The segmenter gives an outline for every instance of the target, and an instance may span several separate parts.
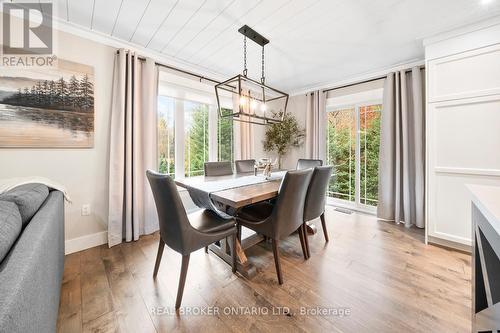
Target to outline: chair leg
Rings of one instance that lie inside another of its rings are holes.
[[[329,242],[329,238],[326,226],[325,218],[324,214],[325,213],[321,214],[320,218],[321,218],[322,227],[326,243],[327,242]]]
[[[205,253],[208,254],[208,246],[205,246]]]
[[[237,263],[237,248],[236,250],[238,234],[236,232],[232,237],[233,242],[232,245],[232,272],[235,273],[236,273]]]
[[[307,226],[305,222],[302,226],[303,230],[304,230],[303,235],[304,233],[304,241],[308,259],[311,257],[309,245],[308,238]]]
[[[163,240],[160,237],[158,250],[157,254],[156,261],[153,274],[153,278],[156,278],[159,268],[162,257],[163,252],[165,244]]]
[[[176,302],[175,308],[176,310],[180,308],[181,303],[185,284],[187,273],[189,262],[190,256],[189,254],[187,255],[183,255],[182,260],[181,270],[178,288]]]
[[[301,225],[298,229],[299,237],[303,254],[305,260],[307,260],[308,259],[306,245],[305,247],[304,232],[303,225]]]
[[[279,249],[278,247],[279,243],[277,240],[273,239],[272,240],[273,254],[274,258],[277,275],[279,284],[282,285],[283,283],[283,279],[281,269],[279,254]]]

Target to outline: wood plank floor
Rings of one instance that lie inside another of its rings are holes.
[[[378,221],[373,217],[359,214],[346,215],[328,207],[326,216],[331,242],[325,244],[320,224],[318,233],[310,237],[311,259],[303,261],[298,235],[293,235],[280,245],[285,285],[278,286],[270,244],[262,243],[247,251],[250,260],[257,266],[259,273],[252,281],[232,274],[230,268],[212,253],[206,255],[203,250],[192,253],[183,300],[183,310],[192,312],[179,315],[172,314],[182,257],[166,247],[156,282],[152,278],[159,234],[142,237],[138,242],[124,244],[108,249],[105,245],[66,256],[58,324],[58,332],[347,332],[470,332],[471,271],[469,255],[433,246],[424,246],[422,231]],[[220,313],[195,313],[204,310]],[[325,315],[318,311],[329,311]]]

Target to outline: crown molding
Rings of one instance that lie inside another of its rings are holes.
[[[474,23],[463,25],[457,27],[449,30],[428,36],[420,38],[423,42],[424,47],[446,40],[471,33],[477,31],[487,29],[493,26],[500,25],[500,16],[494,16],[494,17],[487,19]]]
[[[202,76],[220,81],[224,80],[228,76],[226,74],[215,72],[205,67],[192,64],[182,60],[144,47],[140,45],[117,38],[110,35],[93,30],[73,23],[57,17],[53,16],[52,21],[53,29],[70,34],[118,49],[128,49],[142,56],[151,58],[159,63],[174,67],[197,74]],[[3,9],[0,5],[0,13],[3,13]]]
[[[119,49],[122,48],[128,49],[137,53],[142,56],[151,58],[159,63],[195,73],[199,75],[221,81],[227,76],[222,73],[215,72],[205,67],[192,64],[182,60],[182,59],[172,57],[157,51],[151,50],[137,44],[129,42],[123,40],[94,30],[92,30],[58,18],[54,18],[55,23],[55,29],[87,39],[106,45]]]
[[[346,85],[353,84],[367,80],[379,78],[387,75],[388,73],[403,70],[417,66],[421,66],[425,64],[424,58],[420,59],[415,59],[410,61],[389,66],[381,68],[371,71],[361,73],[338,80],[325,82],[318,84],[309,86],[291,91],[290,96],[305,94],[312,91],[319,90],[328,89],[332,89]]]

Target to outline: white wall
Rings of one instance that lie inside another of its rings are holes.
[[[305,129],[306,113],[306,95],[304,94],[294,96],[290,96],[287,111],[296,117],[301,127]],[[265,137],[266,126],[258,125],[254,125],[254,154],[256,159],[264,157],[270,157],[274,160],[278,155],[270,153],[264,151],[262,142]],[[283,159],[282,164],[282,168],[287,169],[293,169],[296,167],[297,159],[305,157],[305,144],[298,148],[292,148],[290,152]]]
[[[307,100],[305,94],[300,94],[302,95],[291,96],[289,102],[288,111],[296,117],[301,128],[306,129],[306,106]],[[287,169],[295,169],[298,158],[306,158],[305,153],[305,141],[302,146],[298,148],[293,148],[287,156],[283,160],[283,167]]]
[[[88,149],[0,149],[0,178],[7,178],[25,176],[41,176],[50,178],[65,185],[73,201],[72,204],[65,203],[65,234],[67,242],[67,251],[83,244],[91,244],[101,243],[106,240],[106,236],[108,212],[108,144],[110,111],[112,91],[112,79],[115,48],[110,47],[62,32],[55,31],[54,38],[57,43],[56,54],[59,58],[93,66],[95,75],[95,127],[94,148]],[[92,211],[90,216],[81,216],[81,205],[89,203]]]

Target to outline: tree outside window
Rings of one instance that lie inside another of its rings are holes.
[[[220,115],[218,119],[217,134],[218,156],[218,161],[227,161],[234,162],[234,140],[233,121],[232,117],[220,117]],[[222,109],[222,115],[228,115],[232,114],[232,109]]]
[[[355,203],[358,196],[360,205],[376,206],[378,201],[378,167],[379,153],[381,104],[367,104],[330,110],[327,114],[327,163],[334,166],[334,175],[330,181],[327,193],[330,197]],[[356,182],[357,172],[356,168],[359,168],[359,186],[357,189]],[[359,143],[359,150],[356,148]]]
[[[204,163],[209,160],[209,139],[208,135],[209,127],[209,110],[208,105],[185,101],[184,104],[185,128],[185,159],[184,168],[186,177],[204,175]]]
[[[162,96],[158,96],[158,116],[157,120],[158,122],[157,126],[158,135],[157,133],[158,147],[158,168],[160,173],[167,174],[175,178],[175,126],[174,122],[175,116],[175,101],[173,98]]]
[[[175,177],[176,163],[182,163],[178,169],[184,169],[184,177],[198,176],[204,174],[204,163],[209,161],[209,143],[213,141],[216,145],[215,157],[220,161],[234,161],[234,145],[233,122],[232,118],[210,116],[210,112],[217,112],[216,108],[207,104],[174,98],[166,96],[158,96],[157,136],[158,150],[158,168],[159,172]],[[175,141],[175,119],[182,119],[185,127],[180,129],[183,139],[181,143]],[[175,161],[175,151],[184,148],[184,161]],[[210,121],[215,121],[214,130],[210,130]],[[223,109],[224,114],[231,114],[233,110]]]

